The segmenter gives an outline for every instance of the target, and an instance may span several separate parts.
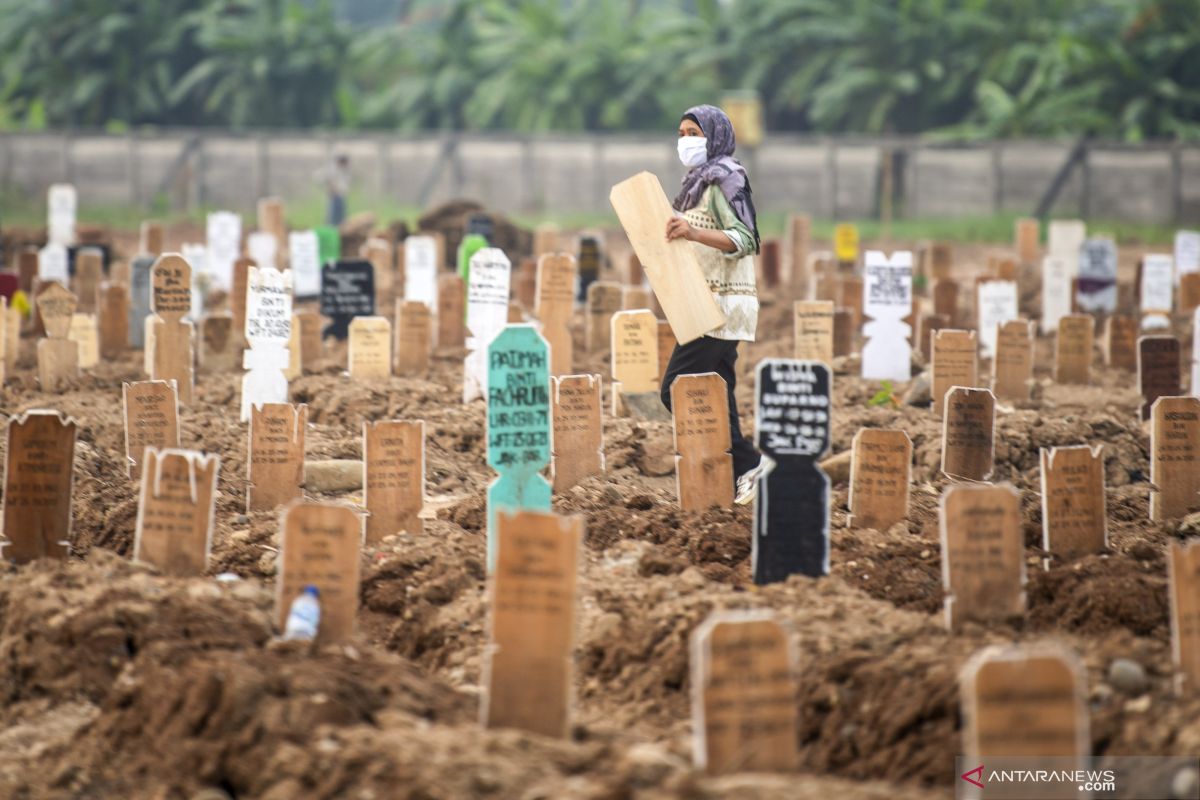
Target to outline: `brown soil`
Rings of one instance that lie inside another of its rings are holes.
[[[461,353],[440,353],[426,379],[354,383],[342,376],[343,351],[333,347],[316,372],[293,382],[293,400],[310,404],[309,458],[358,458],[364,419],[419,418],[426,420],[430,518],[421,534],[392,537],[365,553],[358,637],[353,646],[320,650],[274,643],[270,617],[279,532],[275,513],[244,513],[246,427],[237,420],[238,375],[200,376],[196,402],[182,411],[182,444],[222,456],[211,573],[234,572],[242,580],[172,579],[130,562],[137,492],[123,472],[120,385],[142,377],[137,357],[102,365],[59,396],[40,393],[32,373],[32,341],[25,341],[24,365],[0,391],[0,409],[57,408],[80,421],[73,509],[75,558],[0,570],[0,796],[13,798],[190,797],[207,788],[232,798],[520,797],[863,798],[949,797],[961,735],[957,675],[963,663],[983,645],[1054,638],[1076,649],[1087,668],[1093,749],[1102,754],[1200,753],[1200,699],[1172,696],[1163,545],[1191,528],[1147,522],[1148,445],[1130,375],[1097,367],[1092,387],[1061,387],[1049,382],[1050,342],[1038,343],[1038,400],[998,412],[995,481],[1009,481],[1021,492],[1026,530],[1029,611],[1024,619],[947,634],[943,627],[937,502],[947,482],[938,474],[940,429],[927,408],[867,406],[877,387],[854,377],[854,360],[837,363],[832,453],[844,452],[859,426],[904,427],[914,442],[910,519],[888,531],[848,528],[845,481],[832,487],[832,576],[756,588],[750,581],[750,510],[745,508],[687,513],[677,510],[669,424],[605,418],[607,472],[555,497],[555,511],[585,516],[586,543],[578,606],[575,725],[567,741],[479,728],[476,721],[487,626],[484,492],[493,475],[484,463],[484,408],[460,403]],[[799,657],[797,701],[803,774],[706,777],[690,768],[688,636],[709,611],[769,607],[789,624]],[[1110,542],[1109,551],[1067,563],[1042,552],[1037,448],[1087,442],[1105,444]],[[759,341],[742,349],[738,402],[749,431],[753,365],[763,356],[788,354],[787,302],[766,299]],[[1107,684],[1107,667],[1117,656],[1138,660],[1150,684],[1144,697],[1126,697]],[[608,394],[606,356],[580,353],[577,367],[603,373]],[[360,492],[329,495],[360,503]]]

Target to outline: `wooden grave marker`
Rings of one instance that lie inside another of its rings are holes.
[[[1176,672],[1176,690],[1179,694],[1193,695],[1200,691],[1200,540],[1192,539],[1186,542],[1173,541],[1168,544],[1167,553],[1170,594],[1170,613],[1173,662]]]
[[[561,251],[561,231],[558,225],[554,223],[541,223],[534,229],[533,240],[533,256],[539,260],[544,256]]]
[[[1090,446],[1040,448],[1043,549],[1069,560],[1107,549],[1105,473],[1102,445]]]
[[[588,286],[585,314],[585,350],[589,352],[597,352],[611,345],[612,317],[622,309],[622,287],[618,283],[607,281],[597,281]]]
[[[551,375],[566,375],[572,371],[573,357],[573,339],[571,329],[571,321],[574,305],[574,288],[576,277],[575,259],[566,253],[542,255],[537,264],[535,315],[541,324],[542,333],[550,345]]]
[[[993,471],[994,459],[995,398],[989,389],[955,386],[948,391],[945,398],[942,443],[942,473],[952,479],[971,481],[987,481]]]
[[[247,512],[271,510],[303,496],[302,486],[304,478],[305,446],[308,412],[307,404],[293,405],[289,403],[264,403],[260,405],[252,405],[248,441],[247,474]]]
[[[793,308],[793,357],[802,360],[813,360],[828,364],[832,363],[833,351],[834,303],[830,301],[795,301]]]
[[[165,236],[164,227],[161,222],[153,220],[143,220],[139,227],[139,254],[145,254],[156,258],[165,251]]]
[[[911,325],[904,320],[912,311],[912,253],[908,251],[896,251],[890,258],[881,251],[868,250],[864,258],[864,292],[862,300],[863,314],[870,320],[863,326],[864,344],[862,350],[862,378],[872,380],[889,380],[906,383],[911,377]]]
[[[770,358],[761,360],[756,368],[755,395],[755,446],[775,462],[773,468],[760,478],[755,502],[752,547],[752,575],[756,585],[786,580],[793,573],[817,578],[829,573],[829,506],[830,480],[817,463],[829,447],[831,424],[831,367],[820,362]]]
[[[76,299],[60,282],[46,283],[36,300],[47,336],[37,342],[37,358],[39,382],[43,391],[52,393],[61,392],[67,382],[78,376],[79,368],[79,347],[77,342],[69,338],[69,332],[76,305]]]
[[[17,254],[17,269],[19,289],[27,295],[32,296],[36,280],[38,276],[39,256],[37,248],[33,247],[26,247]]]
[[[192,269],[187,260],[178,254],[169,253],[159,256],[152,269],[151,310],[154,316],[149,318],[146,348],[149,356],[150,368],[149,372],[151,380],[175,380],[181,404],[192,403],[194,380],[193,324],[186,317],[192,310]]]
[[[19,317],[20,313],[15,309],[9,310],[8,299],[5,295],[0,295],[0,387],[6,381],[9,370],[8,345],[8,338],[10,334],[9,318],[14,317]]]
[[[466,344],[468,351],[464,362],[463,403],[488,396],[488,349],[491,341],[506,327],[509,303],[511,268],[509,260],[500,249],[488,247],[479,250],[471,257],[466,316],[467,337]]]
[[[259,268],[251,267],[247,278],[246,332],[247,349],[243,352],[243,367],[247,370],[242,379],[241,419],[249,422],[251,406],[266,403],[288,403],[288,382],[284,372],[290,362],[288,347],[291,337],[292,301],[292,275],[290,270],[282,272],[273,268]]]
[[[369,317],[375,315],[376,301],[375,272],[371,262],[362,259],[354,260],[341,260],[324,264],[321,271],[320,313],[330,320],[322,336],[345,340],[349,335],[350,322],[356,317]]]
[[[793,295],[799,294],[807,296],[812,277],[808,267],[808,257],[811,246],[811,217],[807,214],[792,214],[789,219],[786,237],[786,251],[785,266],[788,284],[791,288]]]
[[[233,267],[232,286],[230,301],[230,305],[234,323],[234,329],[240,341],[245,342],[246,324],[246,308],[250,269],[259,266],[253,259],[246,257],[235,259]]]
[[[370,237],[361,245],[359,253],[360,257],[371,263],[374,271],[376,298],[376,307],[386,309],[393,302],[395,279],[395,261],[391,244],[387,240],[376,237]]]
[[[357,380],[367,380],[389,377],[392,371],[391,356],[391,324],[387,318],[376,316],[354,318],[349,325],[348,370],[350,377]]]
[[[73,419],[53,410],[31,410],[9,417],[7,427],[1,533],[6,537],[0,546],[2,557],[20,564],[40,558],[66,559],[70,551],[74,462],[77,422]]]
[[[1191,394],[1196,395],[1200,395],[1200,349],[1196,343],[1200,342],[1200,337],[1197,333],[1200,328],[1200,311],[1193,313],[1192,328],[1191,378],[1190,386],[1192,387]]]
[[[78,299],[77,312],[96,315],[99,310],[99,292],[103,276],[103,251],[93,247],[83,247],[76,253],[75,272],[72,284],[74,292]]]
[[[1157,398],[1161,396],[1174,397],[1182,394],[1182,380],[1181,349],[1179,340],[1173,336],[1141,336],[1138,341],[1138,358],[1137,365],[1138,383],[1143,402],[1140,409],[1140,416],[1143,421],[1149,419],[1152,406]]]
[[[1035,264],[1039,253],[1040,223],[1037,218],[1020,218],[1015,221],[1014,230],[1014,242],[1019,262],[1026,265]]]
[[[276,245],[278,255],[278,249],[282,249],[287,241],[287,228],[285,218],[284,202],[281,198],[272,196],[259,199],[257,203],[257,223],[260,232],[270,235]],[[267,266],[282,267],[282,263],[271,263]]]
[[[955,631],[967,620],[979,622],[1000,621],[1024,614],[1026,602],[1024,587],[1025,581],[1024,544],[1019,494],[1009,483],[996,485],[952,485],[943,490],[939,511],[943,584],[945,592],[945,625]]]
[[[855,335],[855,321],[853,309],[837,307],[834,312],[833,341],[834,357],[849,356],[853,352]]]
[[[537,261],[527,258],[522,260],[512,278],[512,295],[513,301],[509,306],[516,305],[519,312],[524,313],[531,313],[535,306],[536,300]]]
[[[447,348],[461,348],[465,346],[465,286],[462,278],[456,274],[442,274],[439,279],[437,319],[437,346]]]
[[[949,279],[937,279],[933,286],[933,307],[934,313],[944,316],[947,320],[947,327],[955,327],[958,319],[959,286],[956,281]]]
[[[679,342],[685,344],[725,324],[725,319],[709,289],[691,243],[680,239],[666,241],[663,232],[674,213],[657,178],[649,172],[642,172],[613,187],[610,200],[648,278],[655,295]]]
[[[1084,674],[1075,656],[1058,644],[1040,643],[1032,646],[988,647],[976,654],[964,667],[961,676],[964,763],[975,764],[981,761],[990,769],[1012,767],[1033,770],[1063,768],[1062,757],[1082,759],[1089,752],[1091,739],[1085,707]],[[1031,784],[998,784],[1001,789],[1015,789],[1017,793],[1002,793],[1004,797],[1030,796],[1021,792],[1032,785],[1044,790],[1047,797],[1084,797],[1090,795],[1077,792],[1077,782],[1068,775],[1063,784],[1050,779]]]
[[[652,294],[649,290],[639,286],[629,286],[627,285],[622,287],[622,310],[638,310],[643,309],[652,310],[654,303]]]
[[[420,301],[398,299],[396,303],[395,374],[402,376],[419,376],[428,373],[432,348],[433,320],[429,306]]]
[[[611,318],[611,378],[612,416],[617,417],[628,415],[623,397],[633,394],[657,394],[659,390],[660,374],[658,346],[658,323],[652,312],[644,310],[618,311]]]
[[[864,313],[863,307],[864,297],[864,283],[863,278],[855,276],[843,276],[838,279],[838,296],[839,306],[848,310],[851,314],[853,331],[861,332]]]
[[[1015,281],[997,280],[985,280],[978,283],[978,299],[977,312],[979,343],[981,356],[986,359],[994,358],[999,327],[1005,323],[1019,318],[1018,297],[1018,288]]]
[[[690,648],[694,765],[712,775],[745,772],[793,772],[799,768],[795,664],[786,629],[771,611],[720,611],[712,613],[691,635]]]
[[[948,329],[944,328],[933,332],[931,351],[931,404],[936,418],[943,417],[945,397],[953,386],[975,387],[979,385],[977,352],[975,331]]]
[[[403,243],[404,275],[403,300],[424,303],[432,315],[438,308],[439,298],[438,241],[433,235],[413,235],[406,238]]]
[[[17,368],[20,352],[20,345],[22,314],[20,310],[9,305],[6,300],[6,310],[4,322],[5,331],[4,338],[4,347],[0,354],[0,361],[4,362],[9,375]]]
[[[595,235],[582,235],[579,239],[578,255],[577,260],[579,276],[578,287],[578,300],[582,301],[586,299],[586,293],[591,284],[600,278],[601,256],[599,241]]]
[[[1062,384],[1071,384],[1086,385],[1090,383],[1090,368],[1092,357],[1095,320],[1090,314],[1072,314],[1060,318],[1056,339],[1055,358],[1055,382]]]
[[[1005,322],[998,330],[996,355],[993,364],[992,390],[997,399],[1017,401],[1027,401],[1030,397],[1033,374],[1033,351],[1035,339],[1035,324],[1030,320],[1019,319]]]
[[[367,509],[366,540],[367,544],[377,544],[386,537],[402,531],[415,535],[423,532],[423,522],[419,515],[424,507],[425,491],[425,421],[380,420],[364,422],[362,427],[364,483],[364,505]]]
[[[1177,310],[1180,314],[1190,316],[1200,304],[1200,272],[1189,272],[1179,277],[1179,289]]]
[[[317,363],[322,356],[322,321],[318,312],[312,311],[300,311],[293,314],[293,325],[298,326],[299,331],[298,336],[301,372],[309,372],[315,370]]]
[[[99,338],[95,313],[76,313],[71,317],[68,339],[76,343],[78,364],[79,369],[93,369],[99,362],[100,357],[99,346]]]
[[[283,372],[285,378],[289,383],[303,375],[304,371],[302,361],[302,332],[300,326],[300,315],[293,312],[291,320],[290,333],[287,347],[288,353],[288,363]]]
[[[490,586],[490,638],[485,654],[484,681],[486,688],[481,706],[482,725],[489,728],[516,728],[547,736],[564,738],[569,730],[573,692],[573,660],[577,585],[583,534],[582,516],[567,517],[525,510],[514,513],[502,512],[498,518],[496,567]]]
[[[1182,397],[1158,397],[1151,409],[1150,499],[1149,510],[1151,520],[1158,522],[1184,517],[1194,508],[1200,505],[1200,398]]]
[[[659,384],[663,381],[671,358],[678,344],[669,323],[660,319],[657,324],[657,337],[659,372]]]
[[[489,484],[487,499],[488,521],[488,554],[489,572],[496,566],[496,516],[500,510],[517,511],[521,510],[550,511],[552,487],[540,472],[551,462],[551,422],[548,344],[531,324],[509,325],[493,338],[486,352],[488,366],[487,435],[487,463],[500,475]]]
[[[1117,275],[1118,265],[1116,244],[1111,238],[1092,238],[1084,241],[1079,253],[1075,301],[1080,311],[1087,313],[1113,313],[1117,308],[1118,298]]]
[[[765,289],[777,289],[780,283],[781,275],[780,258],[781,260],[780,241],[776,238],[761,238],[758,265]]]
[[[279,568],[276,580],[275,619],[279,630],[283,631],[292,601],[310,584],[318,588],[321,617],[316,643],[320,645],[346,643],[354,635],[359,599],[363,522],[358,513],[348,505],[297,500],[281,512],[281,530]]]
[[[238,369],[242,358],[241,337],[235,334],[232,314],[226,312],[208,315],[201,320],[200,326],[198,366],[203,373],[210,374],[229,373]]]
[[[589,476],[601,474],[605,468],[604,463],[601,397],[601,376],[588,374],[583,375],[551,376],[553,435],[552,489],[556,493],[562,493]]]
[[[157,380],[122,383],[123,414],[125,426],[125,458],[128,476],[132,479],[140,478],[144,450],[151,447],[160,450],[178,449],[180,445],[177,393],[173,382]]]
[[[133,558],[153,565],[166,574],[180,576],[202,575],[207,569],[212,539],[212,531],[219,460],[217,455],[207,455],[191,450],[171,449],[159,450],[151,447],[145,450],[135,534]]]
[[[1104,356],[1106,366],[1131,371],[1137,370],[1138,339],[1138,324],[1136,319],[1128,315],[1114,314],[1108,316],[1105,321],[1104,338]]]
[[[862,428],[854,436],[848,501],[852,525],[857,528],[873,528],[884,532],[895,524],[907,520],[912,458],[912,444],[905,430]]]
[[[918,325],[919,332],[918,337],[918,345],[925,360],[928,364],[932,359],[932,341],[934,332],[949,327],[949,320],[944,314],[924,313],[919,316]]]
[[[672,406],[677,488],[680,508],[685,511],[702,511],[712,506],[731,507],[734,495],[733,467],[726,382],[716,373],[678,375],[670,387]]]

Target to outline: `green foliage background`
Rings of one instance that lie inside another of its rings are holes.
[[[923,133],[956,138],[1087,135],[1131,141],[1153,138],[1200,138],[1200,5],[1194,0],[482,0],[19,0],[0,0],[0,127],[95,127],[194,126],[405,130],[632,131],[670,127],[688,104],[718,101],[724,89],[758,90],[769,130],[802,132]]]

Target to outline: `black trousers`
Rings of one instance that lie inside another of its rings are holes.
[[[702,336],[684,345],[678,345],[674,348],[664,375],[661,388],[661,400],[667,408],[671,409],[670,387],[676,377],[685,374],[717,373],[725,382],[727,389],[734,475],[735,479],[758,465],[761,456],[749,440],[744,437],[741,432],[735,397],[736,377],[737,341]]]

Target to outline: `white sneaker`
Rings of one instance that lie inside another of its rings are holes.
[[[758,479],[770,473],[776,463],[766,455],[762,455],[759,464],[739,477],[736,484],[735,504],[742,505],[751,503],[757,496]]]

